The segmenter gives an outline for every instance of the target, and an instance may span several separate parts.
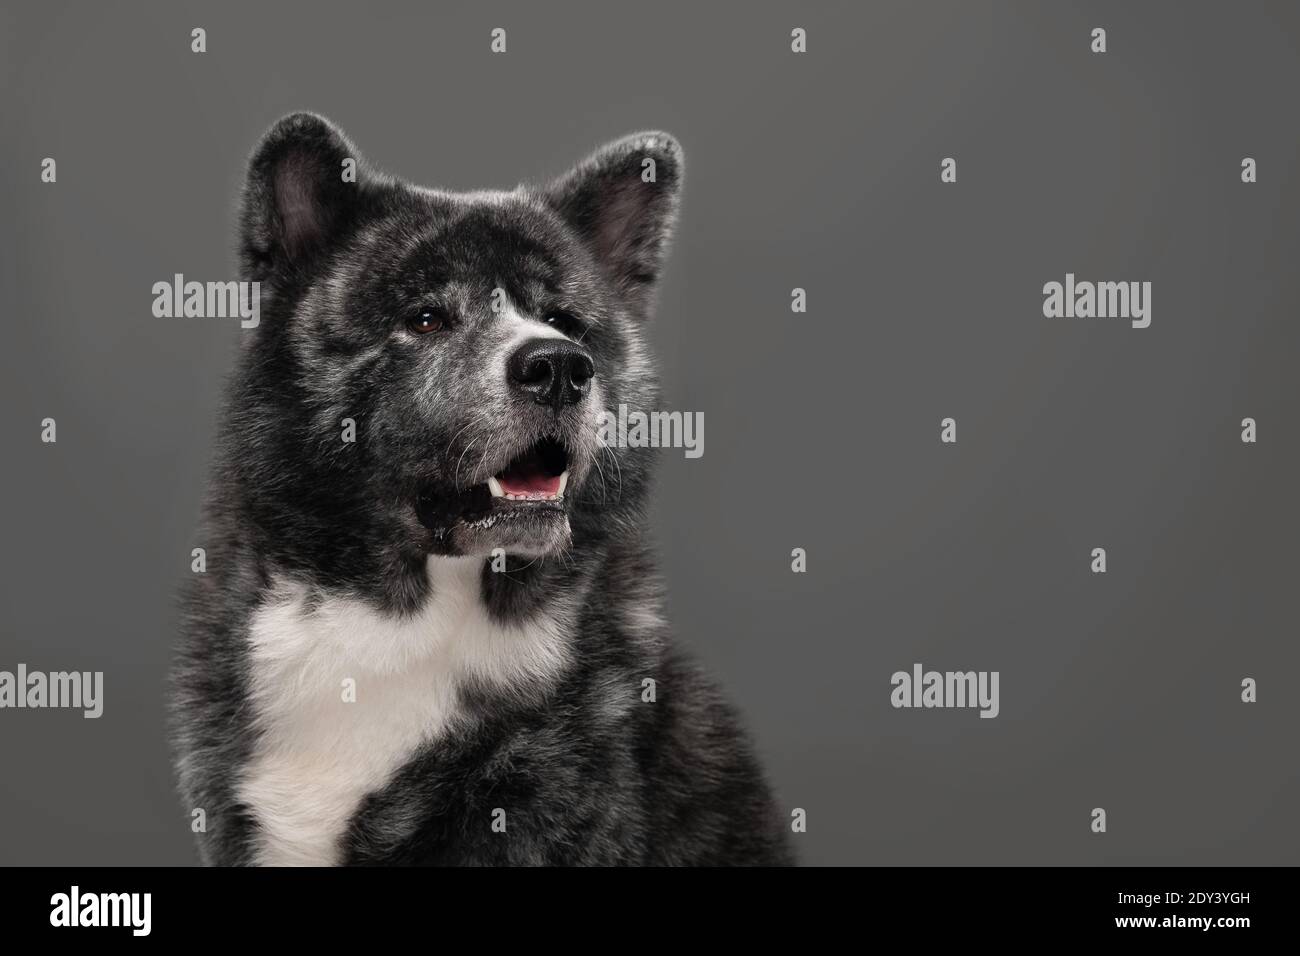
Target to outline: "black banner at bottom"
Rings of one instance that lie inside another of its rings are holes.
[[[1095,937],[1165,943],[1199,937],[1229,944],[1257,933],[1289,935],[1287,905],[1296,871],[1284,868],[868,868],[769,870],[232,870],[108,868],[0,868],[0,916],[7,941],[75,934],[79,942],[148,939],[211,942],[265,941],[269,938],[335,942],[422,930],[486,932],[496,937],[545,934],[555,942],[621,927],[635,936],[695,928],[742,936],[750,933],[846,931],[859,939],[922,935],[926,943],[946,939],[1008,940]]]

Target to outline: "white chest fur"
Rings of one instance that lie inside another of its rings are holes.
[[[240,796],[261,825],[254,859],[262,865],[329,865],[339,862],[339,842],[349,820],[366,794],[382,787],[421,744],[434,739],[458,717],[458,684],[468,676],[500,686],[536,685],[551,680],[564,666],[567,649],[555,620],[535,617],[525,628],[503,627],[490,619],[480,599],[481,558],[430,558],[428,567],[434,597],[415,615],[400,618],[381,614],[363,601],[329,596],[309,606],[305,586],[283,581],[255,614],[251,625],[252,695],[260,735],[255,754],[241,781]]]

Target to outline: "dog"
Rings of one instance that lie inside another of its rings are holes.
[[[202,524],[208,567],[188,580],[170,698],[172,748],[202,862],[212,865],[780,865],[794,862],[784,820],[735,712],[712,682],[673,645],[662,614],[663,592],[645,536],[651,451],[598,441],[597,419],[606,407],[654,408],[658,386],[644,334],[680,201],[684,155],[671,135],[646,131],[611,142],[550,185],[461,194],[410,185],[371,168],[337,126],[315,113],[282,118],[261,140],[249,161],[239,222],[241,280],[259,283],[262,317],[246,334],[228,392]]]

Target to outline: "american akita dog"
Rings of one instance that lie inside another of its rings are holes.
[[[205,811],[200,857],[211,864],[771,864],[791,862],[784,823],[733,712],[712,684],[672,646],[661,612],[662,594],[644,535],[651,449],[610,447],[597,439],[599,415],[612,407],[654,408],[658,387],[642,333],[679,205],[683,158],[675,139],[653,131],[612,142],[551,185],[459,194],[408,185],[372,170],[335,126],[315,114],[294,114],[276,124],[253,151],[244,188],[239,243],[243,280],[260,282],[263,318],[247,335],[230,387],[204,519],[207,570],[189,581],[172,697],[173,744],[186,808]]]

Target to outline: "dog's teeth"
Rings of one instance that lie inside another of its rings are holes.
[[[492,497],[513,501],[555,501],[562,500],[567,486],[568,475],[567,471],[560,476],[558,492],[551,494],[540,492],[506,492],[498,478],[494,477],[489,478],[487,483]]]

